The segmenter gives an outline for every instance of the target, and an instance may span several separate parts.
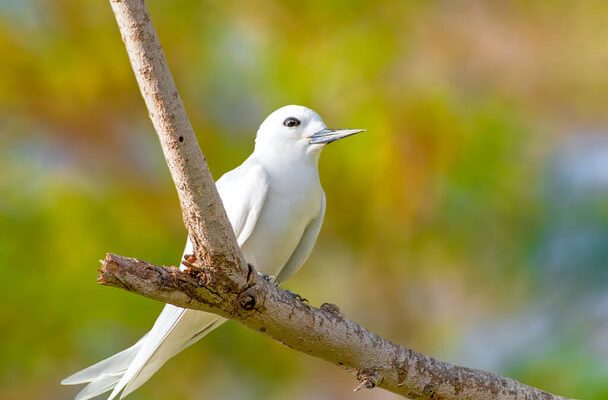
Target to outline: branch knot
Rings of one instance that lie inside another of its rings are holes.
[[[239,296],[239,304],[242,309],[249,311],[253,310],[257,304],[257,290],[255,287],[251,287],[243,291]]]

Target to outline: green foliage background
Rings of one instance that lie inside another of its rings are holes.
[[[330,127],[367,128],[367,133],[329,147],[321,159],[321,173],[328,200],[327,216],[316,249],[303,270],[286,285],[315,303],[334,302],[353,318],[389,339],[453,362],[492,369],[545,389],[583,399],[608,398],[608,318],[599,318],[608,303],[579,302],[589,294],[601,298],[607,289],[608,193],[600,191],[590,200],[558,202],[572,191],[555,191],[551,176],[556,155],[591,127],[602,138],[608,123],[608,3],[604,1],[317,1],[149,1],[149,7],[175,78],[214,177],[238,165],[251,151],[256,128],[267,113],[284,104],[304,104],[318,111]],[[186,241],[175,193],[107,2],[67,0],[0,0],[0,399],[65,399],[75,394],[74,388],[58,386],[59,379],[131,344],[150,327],[162,304],[95,284],[97,260],[109,251],[175,265]],[[170,362],[131,398],[136,399],[351,399],[354,382],[344,371],[293,351],[230,322]],[[597,244],[583,257],[559,261],[544,256],[547,242],[565,214],[568,228],[592,220]],[[542,316],[552,315],[550,326],[532,339],[528,324],[509,323],[540,308]],[[488,363],[486,358],[507,343],[518,343],[519,356]],[[394,395],[378,390],[355,395],[362,399],[394,399]],[[469,351],[467,345],[485,330],[488,346]],[[552,265],[564,266],[566,273],[553,273]]]

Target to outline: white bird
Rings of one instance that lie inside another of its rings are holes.
[[[253,153],[238,167],[222,176],[216,185],[245,260],[263,273],[274,277],[278,283],[284,281],[297,271],[309,256],[319,233],[325,213],[325,196],[319,180],[318,163],[321,149],[330,142],[364,131],[359,129],[329,130],[317,113],[303,106],[289,105],[276,110],[265,119],[258,129]],[[71,385],[89,383],[76,397],[77,400],[89,399],[111,390],[110,400],[119,395],[123,398],[145,383],[165,362],[224,323],[226,319],[210,313],[186,309],[167,304],[148,333],[132,346],[63,380],[62,384]],[[192,247],[189,239],[184,254],[192,254]]]

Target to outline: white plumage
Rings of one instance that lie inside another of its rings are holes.
[[[313,247],[321,227],[325,210],[325,196],[319,181],[318,162],[320,151],[327,143],[357,133],[362,130],[332,130],[327,128],[317,113],[305,107],[292,105],[283,107],[271,114],[261,125],[257,133],[254,152],[243,164],[221,177],[216,184],[221,198],[245,259],[259,271],[276,277],[279,282],[286,280],[305,262]],[[89,399],[112,390],[109,399],[126,396],[144,383],[169,359],[224,323],[225,319],[213,314],[181,308],[168,304],[160,314],[151,330],[130,348],[74,374],[61,382],[66,385],[89,383],[76,397],[77,400]],[[193,253],[188,240],[184,254]]]

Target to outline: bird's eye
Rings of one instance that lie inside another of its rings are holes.
[[[287,127],[292,128],[299,126],[301,123],[301,121],[296,118],[292,117],[288,117],[288,118],[284,120],[283,125]]]

